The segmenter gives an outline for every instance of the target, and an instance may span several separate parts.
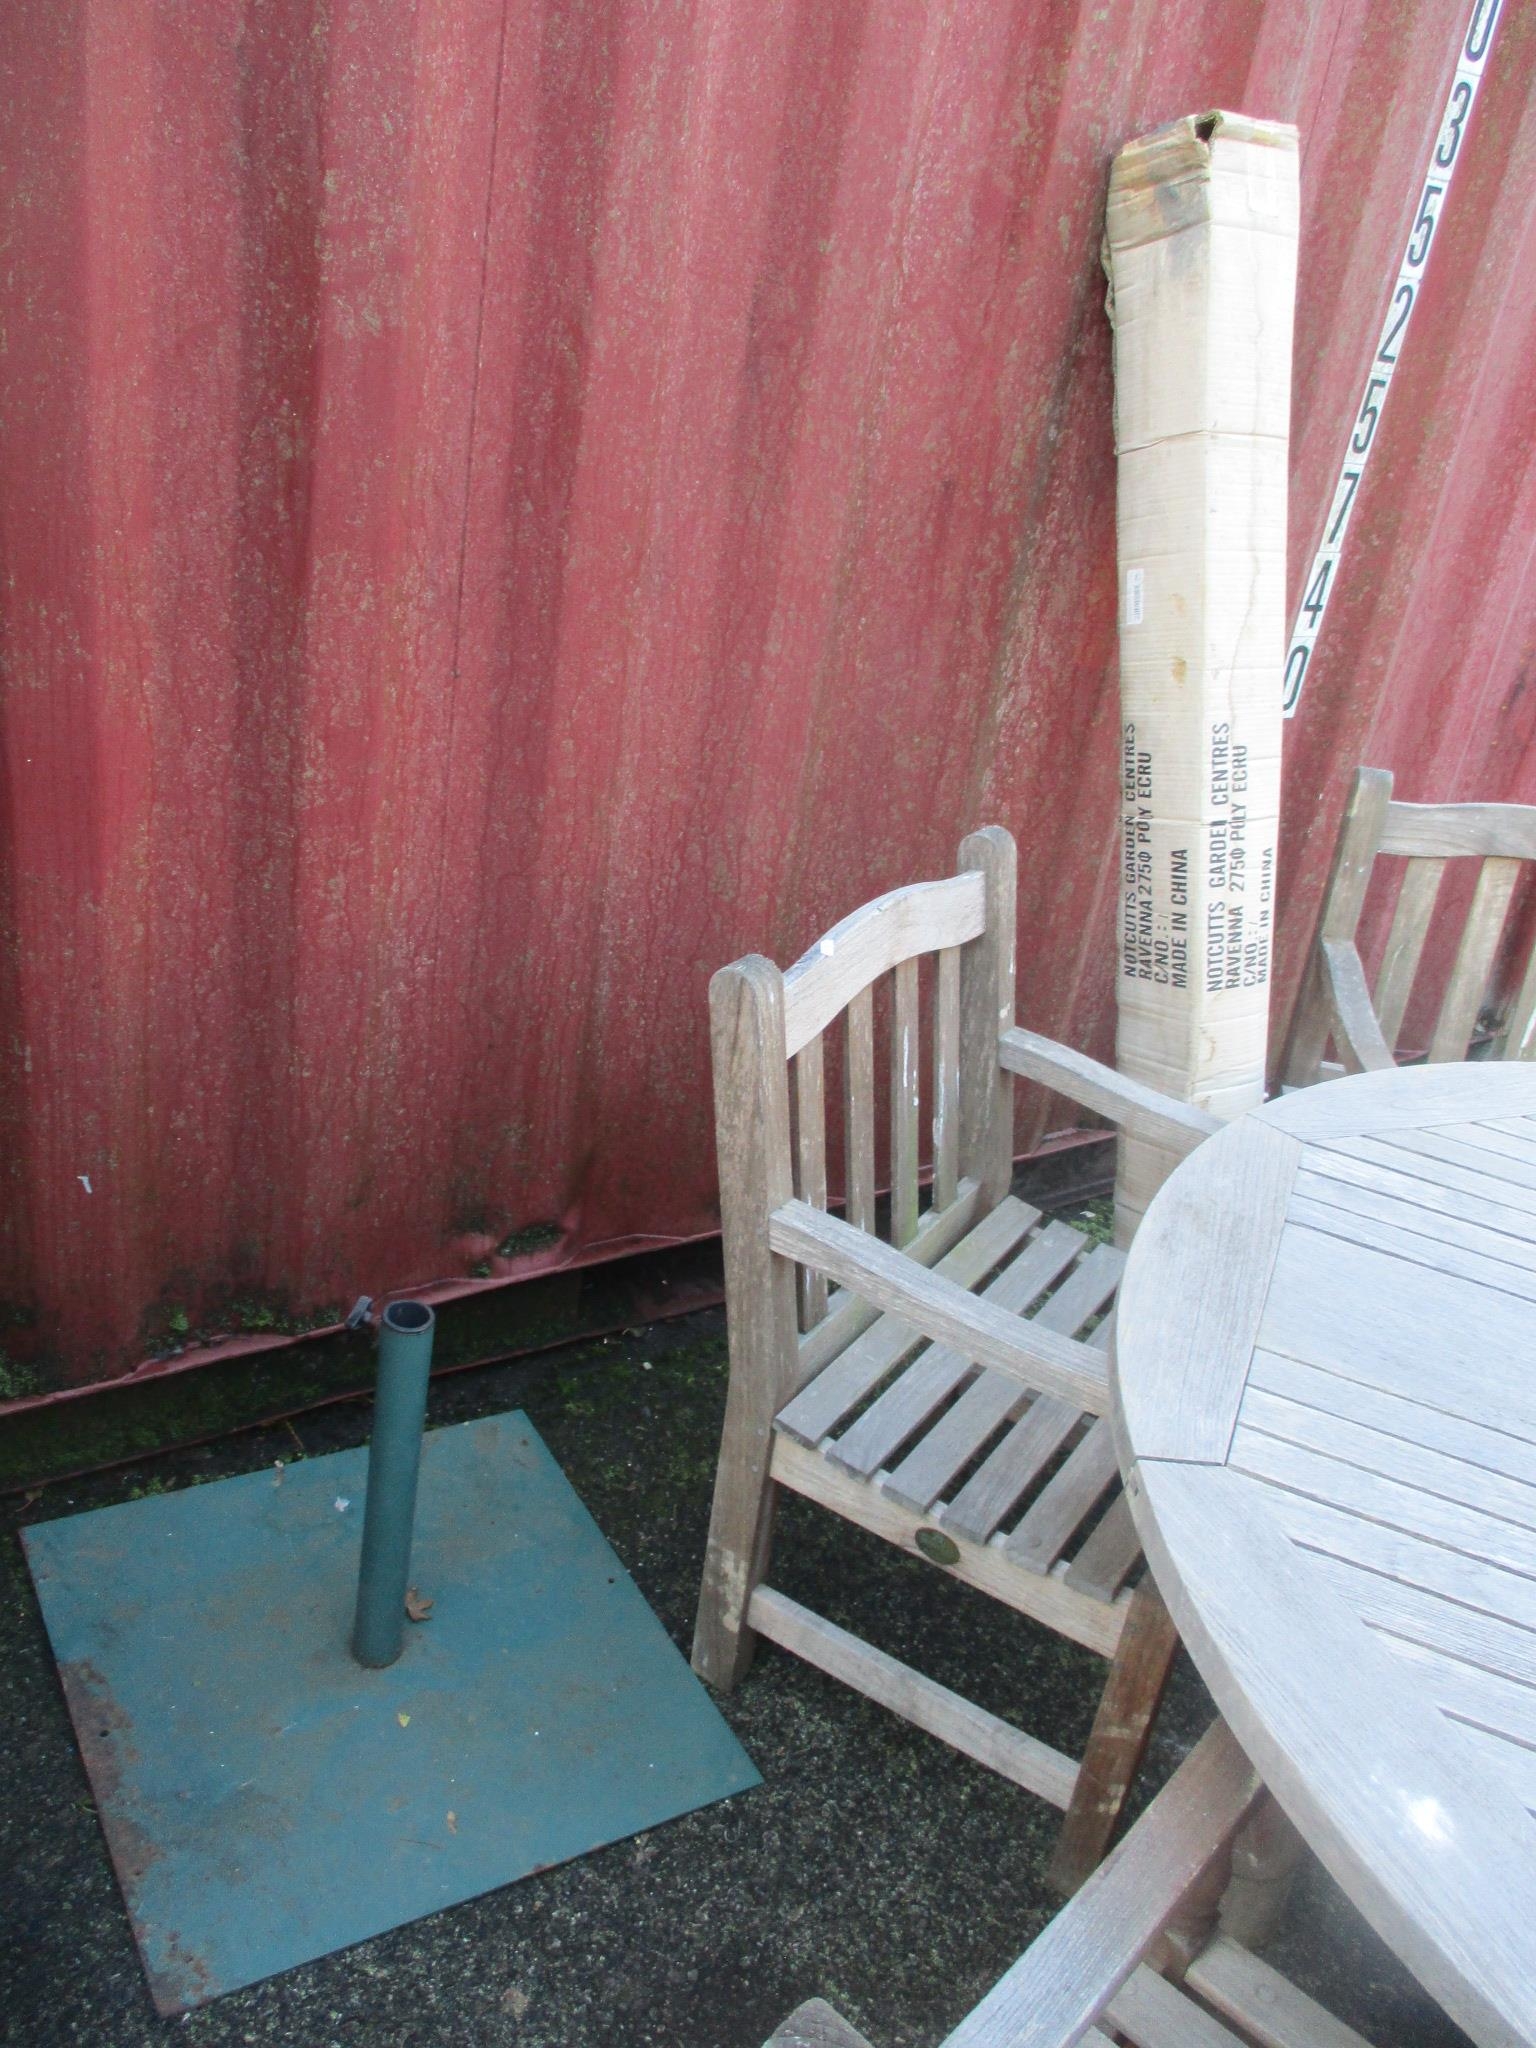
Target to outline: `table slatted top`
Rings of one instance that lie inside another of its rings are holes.
[[[1536,2044],[1536,1241],[1536,1066],[1474,1062],[1352,1077],[1285,1097],[1229,1127],[1182,1164],[1153,1203],[1129,1256],[1115,1333],[1115,1431],[1139,1532],[1186,1642],[1236,1735],[1335,1876],[1475,2041]]]

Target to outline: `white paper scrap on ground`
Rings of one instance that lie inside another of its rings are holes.
[[[1114,336],[1122,721],[1117,1063],[1124,1073],[1227,1118],[1263,1099],[1282,737],[1288,436],[1298,216],[1298,146],[1295,128],[1223,112],[1184,118],[1124,147],[1112,165],[1105,245]],[[1116,1226],[1124,1237],[1176,1160],[1145,1141],[1123,1141]]]

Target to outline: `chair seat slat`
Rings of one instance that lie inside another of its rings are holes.
[[[1036,1399],[943,1511],[944,1526],[977,1541],[986,1541],[1029,1494],[1055,1458],[1080,1431],[1085,1415],[1068,1401],[1048,1397]],[[1088,1341],[1095,1349],[1104,1349],[1110,1325],[1105,1322]]]
[[[918,1357],[841,1438],[828,1445],[828,1453],[853,1470],[868,1475],[883,1466],[892,1454],[976,1368],[970,1358],[947,1346],[932,1346]],[[1082,1238],[1068,1226],[1052,1225],[1026,1246],[984,1291],[984,1298],[998,1306],[1020,1314],[1077,1258]],[[1022,1392],[1014,1382],[1015,1397]]]
[[[775,1427],[807,1444],[816,1444],[860,1404],[903,1357],[923,1341],[917,1332],[895,1315],[881,1315],[777,1414]],[[1040,1211],[1009,1196],[936,1265],[934,1271],[964,1287],[974,1287],[1017,1247],[1040,1220]]]
[[[996,1429],[1021,1414],[1029,1399],[1016,1384],[995,1373],[983,1373],[882,1481],[885,1491],[915,1507],[925,1510],[985,1445]],[[1124,1255],[1108,1245],[1091,1248],[1039,1310],[1035,1320],[1066,1335],[1072,1335],[1110,1299],[1124,1265]],[[1081,1249],[1081,1234],[1059,1221],[1042,1233],[1041,1243],[1058,1233],[1069,1258]]]
[[[1122,1490],[1114,1495],[1104,1513],[1083,1542],[1065,1573],[1066,1583],[1086,1595],[1113,1600],[1141,1558],[1141,1546],[1127,1496]]]
[[[1109,1413],[1110,1387],[1106,1363],[1091,1347],[1018,1318],[921,1266],[904,1253],[851,1227],[843,1221],[790,1198],[769,1212],[767,1244],[783,1261],[814,1264],[842,1285],[920,1328],[931,1340],[951,1345],[981,1365],[1018,1379],[1028,1390],[1054,1393],[1095,1414]]]
[[[1081,1411],[1068,1402],[1050,1396],[1036,1399],[942,1512],[944,1527],[978,1542],[987,1541],[1083,1423]]]
[[[799,1339],[795,1387],[803,1387],[879,1318],[881,1310],[843,1287],[833,1292],[830,1288],[827,1318]],[[907,1249],[907,1255],[926,1265],[932,1265],[952,1251],[983,1214],[978,1184],[962,1179],[960,1194],[949,1209],[925,1211],[916,1240]]]
[[[1094,1512],[1119,1475],[1112,1436],[1107,1421],[1099,1418],[1038,1495],[1005,1543],[1005,1555],[1028,1569],[1045,1572],[1053,1566],[1086,1518]]]
[[[1143,1965],[1135,1972],[1110,2003],[1106,2016],[1134,2048],[1245,2048],[1245,2044],[1220,2021],[1202,2009],[1179,1988]]]

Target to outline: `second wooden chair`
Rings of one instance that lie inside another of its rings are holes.
[[[1221,1899],[1246,1835],[1264,1823],[1269,1798],[1225,1724],[1217,1721],[1111,1855],[1030,1947],[940,2044],[939,2048],[1135,2048],[1372,2048],[1367,2041],[1225,1930],[1231,1893]],[[811,2000],[781,2025],[764,2048],[872,2048],[865,2036],[822,2000]]]
[[[1390,772],[1361,767],[1339,833],[1313,948],[1287,1048],[1283,1078],[1288,1086],[1306,1086],[1333,1073],[1384,1068],[1422,1053],[1430,1062],[1466,1060],[1474,1039],[1494,1056],[1528,1058],[1536,1054],[1536,949],[1502,988],[1506,926],[1524,864],[1536,861],[1536,806],[1472,803],[1436,805],[1396,801]],[[1477,878],[1426,1042],[1407,1049],[1399,1041],[1411,996],[1423,1000],[1420,971],[1448,862],[1478,861]],[[1357,948],[1357,932],[1373,879],[1395,858],[1402,862],[1393,917],[1373,991]],[[1324,1064],[1331,1043],[1337,1064]]]

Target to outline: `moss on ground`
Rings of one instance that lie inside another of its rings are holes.
[[[1069,1212],[1066,1219],[1096,1243],[1112,1243],[1114,1235],[1114,1203],[1112,1197],[1106,1195],[1093,1200],[1074,1212]]]

